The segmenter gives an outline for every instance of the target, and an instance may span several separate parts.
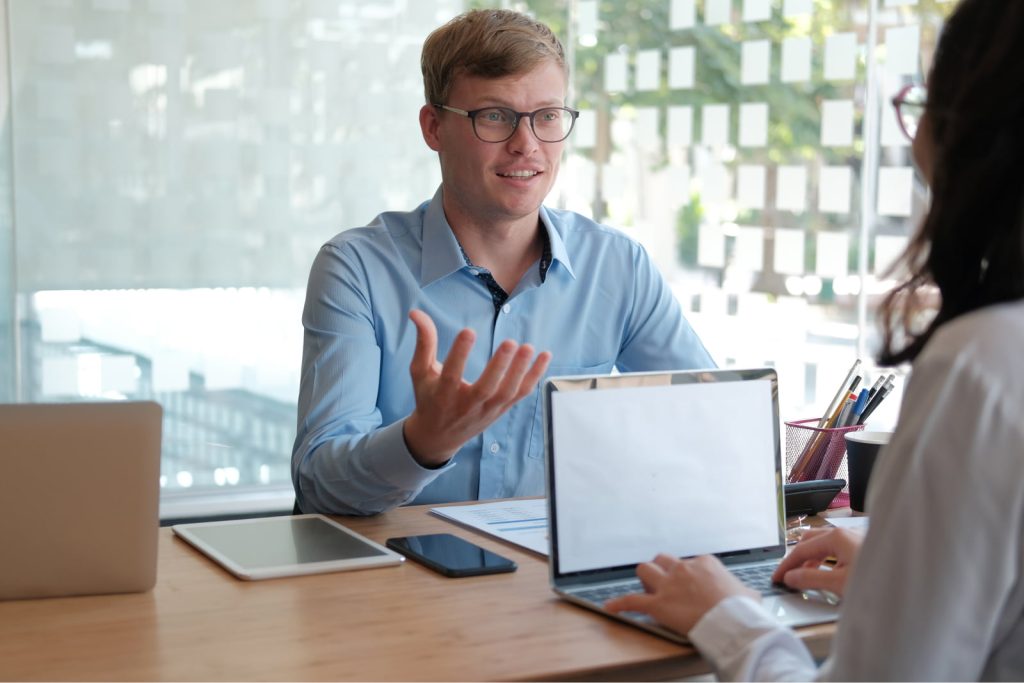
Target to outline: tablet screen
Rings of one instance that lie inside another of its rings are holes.
[[[401,560],[399,556],[343,527],[317,515],[296,516],[180,525],[174,527],[175,532],[233,572],[247,578],[259,578],[311,572],[314,566],[322,571],[391,564]]]

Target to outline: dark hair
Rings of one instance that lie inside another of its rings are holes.
[[[447,98],[454,79],[463,73],[489,78],[496,78],[527,73],[544,61],[554,61],[567,75],[567,65],[562,44],[548,26],[523,14],[507,10],[471,10],[456,17],[430,34],[424,44],[421,56],[421,67],[427,104],[447,104]]]
[[[934,144],[931,205],[926,218],[893,268],[909,272],[905,280],[884,299],[881,311],[884,340],[878,362],[891,365],[915,359],[936,330],[957,317],[986,306],[1024,298],[1024,2],[999,0],[963,0],[951,15],[940,38],[929,83],[925,114]],[[941,299],[936,315],[924,326],[922,300],[937,286]]]

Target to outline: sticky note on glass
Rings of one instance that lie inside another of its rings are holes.
[[[873,273],[877,276],[882,276],[885,272],[897,259],[904,251],[908,243],[908,239],[904,236],[884,236],[880,235],[875,238],[874,245],[874,264]]]
[[[598,4],[597,0],[580,0],[578,5],[577,18],[578,35],[581,42],[585,40],[587,41],[596,40],[599,27],[599,21]]]
[[[667,126],[668,145],[675,146],[687,147],[692,144],[693,110],[691,106],[670,106],[667,110],[668,121]]]
[[[731,177],[727,168],[721,163],[713,162],[706,165],[700,175],[701,186],[700,190],[702,199],[706,202],[722,202],[730,199],[731,187]]]
[[[707,25],[718,25],[731,22],[731,0],[705,0],[704,9],[704,23]]]
[[[664,170],[665,178],[665,184],[668,189],[668,197],[670,204],[674,207],[685,205],[690,203],[690,167],[685,166],[669,166]]]
[[[807,169],[803,166],[779,166],[777,174],[776,208],[796,213],[805,211],[806,207],[807,185]]]
[[[878,181],[877,214],[882,216],[907,217],[911,215],[912,205],[913,179],[913,169],[909,167],[883,167],[879,169]]]
[[[768,105],[764,103],[747,103],[740,106],[739,121],[739,146],[744,147],[763,147],[767,145],[768,120]]]
[[[583,148],[591,148],[595,146],[596,142],[596,113],[592,110],[585,109],[580,111],[578,118],[572,132],[573,142],[576,147]]]
[[[771,5],[770,0],[744,0],[743,5],[743,22],[756,22],[769,20],[771,17]]]
[[[795,37],[785,39],[782,43],[781,74],[781,81],[789,83],[810,81],[811,75],[812,51],[812,42],[810,37]]]
[[[818,207],[820,212],[844,214],[849,213],[851,204],[852,171],[848,166],[825,166],[820,169],[818,193]]]
[[[821,145],[825,147],[848,147],[853,145],[854,119],[854,105],[852,100],[825,100],[822,105]]]
[[[654,149],[658,147],[660,143],[658,131],[658,109],[654,107],[637,107],[636,111],[635,130],[635,140],[642,147],[646,149]]]
[[[919,74],[920,56],[920,27],[915,25],[901,27],[887,28],[885,32],[886,56],[886,70],[893,75],[904,75],[915,76]]]
[[[636,91],[650,91],[658,89],[660,82],[660,50],[655,49],[651,50],[642,50],[637,52],[636,61]]]
[[[738,227],[734,255],[734,265],[742,270],[757,272],[763,270],[763,253],[764,229],[760,227]]]
[[[856,75],[856,35],[852,33],[837,33],[827,37],[825,43],[824,74],[824,80],[853,80]]]
[[[674,89],[689,89],[694,87],[695,61],[695,47],[676,47],[669,50],[669,88]]]
[[[791,17],[811,14],[813,9],[813,0],[784,0],[783,7],[783,15],[786,17]]]
[[[789,275],[803,275],[805,271],[804,266],[804,257],[805,247],[804,240],[805,234],[803,230],[775,228],[774,233],[774,253],[773,266],[774,272]]]
[[[746,41],[742,43],[741,54],[741,82],[745,85],[756,85],[769,83],[769,69],[771,61],[771,42],[766,40],[758,40],[756,41]]]
[[[880,144],[883,146],[908,146],[911,144],[909,139],[903,132],[898,121],[895,107],[891,106],[884,106],[881,115],[881,123]],[[890,98],[886,98],[883,102],[887,104]]]
[[[61,24],[43,24],[35,27],[33,41],[34,53],[37,61],[50,64],[61,64],[70,63],[75,60],[75,48],[76,40],[74,26]]]
[[[765,205],[765,167],[758,165],[740,165],[737,169],[737,202],[742,208],[751,209],[763,209]]]
[[[172,14],[182,14],[185,10],[185,0],[149,0],[148,5],[149,10],[155,13]],[[287,6],[285,12],[283,16],[287,15]]]
[[[845,277],[849,271],[849,238],[847,234],[831,232],[822,232],[817,234],[816,247],[816,257],[815,274],[824,278],[830,278]]]
[[[698,230],[698,250],[697,259],[699,265],[709,267],[725,267],[725,237],[721,228],[717,225],[701,224]]]
[[[609,92],[624,92],[627,88],[627,55],[615,53],[617,54],[610,54],[605,56],[605,89]]]
[[[729,126],[730,110],[729,105],[719,104],[702,106],[702,131],[701,138],[702,144],[709,146],[726,146],[729,142]]]
[[[695,23],[695,0],[671,0],[670,11],[670,29],[674,30],[687,29],[692,28]]]
[[[606,164],[602,166],[601,185],[602,194],[604,198],[613,201],[617,201],[623,199],[626,182],[626,175],[624,170],[620,165],[614,164]]]

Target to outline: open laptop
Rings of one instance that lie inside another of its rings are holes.
[[[0,565],[0,599],[12,599],[147,591],[155,584],[159,519],[158,507],[162,412],[160,406],[152,401],[60,404],[0,404],[0,546],[4,555]]]
[[[735,370],[730,369],[551,378],[544,385],[545,440],[550,534],[550,573],[553,590],[566,600],[683,643],[686,639],[641,614],[614,615],[604,610],[603,603],[616,595],[643,590],[634,572],[638,563],[650,561],[661,552],[683,557],[714,553],[747,583],[762,591],[764,605],[785,625],[798,626],[835,620],[838,612],[834,596],[796,593],[770,583],[771,572],[785,553],[785,520],[777,377],[772,369]]]

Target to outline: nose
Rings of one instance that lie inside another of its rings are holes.
[[[512,152],[528,156],[534,152],[538,147],[540,143],[533,131],[531,123],[528,117],[523,117],[520,120],[514,132],[507,142],[508,149]]]

